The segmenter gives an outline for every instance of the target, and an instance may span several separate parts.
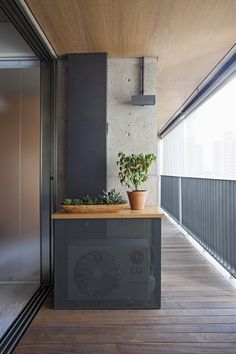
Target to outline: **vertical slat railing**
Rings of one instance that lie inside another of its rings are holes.
[[[223,180],[185,177],[181,177],[181,191],[179,191],[178,184],[178,177],[166,176],[161,176],[161,205],[174,219],[178,221],[185,230],[189,232],[194,239],[205,249],[231,274],[236,277],[236,186],[236,181],[232,180]],[[180,213],[182,217],[181,222],[179,218]]]
[[[165,210],[179,223],[180,219],[179,190],[179,177],[167,176],[161,176],[161,205],[164,210]]]

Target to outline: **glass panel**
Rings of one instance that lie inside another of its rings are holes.
[[[0,209],[0,340],[9,327],[24,308],[40,284],[40,145],[40,72],[39,61],[28,45],[0,9],[0,163],[0,194],[1,198]]]
[[[1,214],[0,265],[0,281],[24,281],[28,282],[40,280],[40,267],[39,198],[39,181],[40,115],[40,97],[39,92],[40,72],[39,68],[31,68],[27,69],[0,69],[0,97],[1,101],[0,110],[0,151],[1,161],[0,180],[1,202],[0,210]]]
[[[205,178],[214,178],[221,179],[236,180],[236,126],[235,122],[236,112],[235,96],[236,88],[236,74],[233,74],[229,80],[218,90],[213,94],[166,135],[163,139],[163,169],[162,173],[166,175]]]
[[[0,191],[1,195],[0,212],[1,217],[0,228],[0,281],[3,282],[19,280],[19,267],[20,263],[19,252],[19,190],[19,166],[20,156],[19,152],[20,138],[19,134],[20,126],[20,73],[19,69],[5,70],[0,69],[0,159],[1,163],[0,174]]]
[[[21,281],[40,281],[40,241],[39,206],[39,181],[40,171],[39,169],[40,153],[40,89],[39,85],[40,81],[40,72],[39,68],[21,69],[21,152],[21,162],[20,166],[21,170],[20,187],[20,206],[21,210],[20,239],[20,277]]]
[[[162,174],[166,175],[179,176],[184,176],[185,164],[185,121],[182,121],[173,129],[162,139],[163,148],[162,165]]]
[[[40,283],[40,160],[40,67],[23,69],[0,69],[0,159],[1,163],[0,174],[0,193],[1,197],[0,210],[0,338],[28,302]]]

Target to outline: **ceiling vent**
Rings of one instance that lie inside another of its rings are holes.
[[[144,106],[147,105],[155,105],[156,96],[154,95],[144,95],[144,57],[142,57],[141,60],[141,69],[140,73],[141,77],[140,76],[141,88],[141,94],[139,95],[134,95],[131,97],[131,101],[132,105]]]

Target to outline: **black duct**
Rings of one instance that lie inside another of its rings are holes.
[[[141,89],[141,94],[139,95],[134,95],[131,97],[131,101],[132,105],[144,106],[147,105],[155,105],[155,95],[144,95],[144,57],[142,57],[141,60],[141,71],[140,75]]]

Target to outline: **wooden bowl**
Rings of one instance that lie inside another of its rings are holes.
[[[112,204],[108,205],[61,205],[61,206],[66,212],[71,213],[114,213],[119,211],[123,209],[128,205],[126,204]]]

